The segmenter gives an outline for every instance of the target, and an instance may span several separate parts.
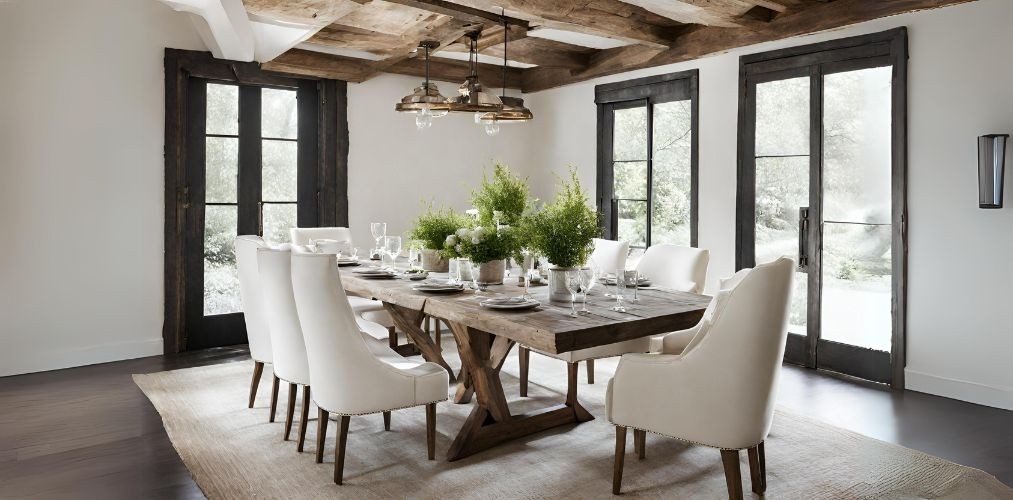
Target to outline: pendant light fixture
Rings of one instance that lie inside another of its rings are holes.
[[[406,96],[400,102],[395,105],[395,110],[401,112],[414,113],[416,117],[416,126],[420,131],[430,127],[434,118],[445,116],[450,108],[450,100],[440,94],[436,84],[429,81],[429,58],[430,50],[439,47],[439,41],[422,41],[418,47],[425,50],[425,80],[421,86],[414,89],[413,93]]]
[[[525,106],[522,98],[506,96],[507,78],[507,52],[509,31],[504,10],[503,15],[504,38],[503,59],[503,80],[501,100],[504,108],[500,111],[481,114],[476,115],[476,121],[485,125],[486,133],[491,136],[498,134],[500,123],[512,123],[530,121],[533,117],[533,113]]]
[[[467,34],[470,40],[469,51],[469,62],[470,74],[458,90],[460,95],[451,101],[449,108],[450,112],[486,113],[499,111],[503,109],[503,104],[499,97],[484,91],[481,83],[478,78],[478,62],[477,41],[481,32],[475,31]]]

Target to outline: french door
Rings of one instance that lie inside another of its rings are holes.
[[[167,352],[246,343],[247,339],[240,295],[234,241],[237,235],[259,235],[273,244],[289,242],[289,228],[347,224],[346,178],[347,136],[343,82],[294,78],[260,72],[256,65],[216,60],[206,53],[166,50],[167,102],[166,324],[163,333]],[[175,188],[174,199],[169,199],[169,189]]]
[[[788,345],[785,360],[903,387],[903,361],[905,250],[904,231],[905,211],[906,32],[900,30],[744,57],[742,63],[737,254],[738,267],[749,267],[787,255],[797,260],[797,271],[790,312]]]

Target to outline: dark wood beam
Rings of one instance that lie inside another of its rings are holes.
[[[529,25],[528,21],[510,16],[503,16],[497,13],[467,6],[444,0],[385,0],[388,2],[412,7],[440,14],[447,15],[465,21],[480,23],[485,23],[491,21],[501,24],[505,18],[508,24],[528,29]]]
[[[524,70],[523,92],[534,92],[608,75],[691,60],[707,55],[759,43],[827,30],[893,15],[914,11],[938,8],[968,2],[974,0],[836,0],[797,7],[777,16],[768,23],[756,23],[749,28],[694,27],[677,36],[671,49],[661,51],[641,46],[630,46],[604,50],[593,56],[589,67],[583,70],[563,70],[559,68],[537,67]]]
[[[414,76],[421,78],[425,75],[424,61],[420,58],[404,59],[392,64],[387,61],[372,61],[299,49],[292,49],[272,61],[262,63],[261,68],[266,71],[305,76],[341,80],[356,83],[363,82],[382,72]],[[469,73],[468,64],[464,62],[437,58],[430,58],[430,77],[434,80],[453,82],[463,82]],[[499,88],[502,84],[502,66],[479,64],[479,73],[488,88]],[[508,88],[519,89],[522,81],[522,70],[515,68],[508,68],[507,75]],[[453,89],[444,89],[444,95],[452,98]]]

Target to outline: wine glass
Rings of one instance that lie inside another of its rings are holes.
[[[375,246],[372,254],[380,253],[382,250],[383,239],[386,235],[387,228],[387,224],[382,222],[371,222],[370,227],[371,233],[375,240]]]
[[[480,291],[485,291],[487,287],[487,283],[480,281],[481,264],[473,261],[469,261],[470,268],[473,285],[473,288]]]
[[[581,288],[582,272],[578,269],[574,270],[565,271],[564,280],[567,290],[571,296],[571,310],[570,317],[577,317],[578,315],[575,305],[575,301],[577,294]]]
[[[412,242],[409,247],[409,269],[411,270],[418,269],[420,266],[421,251],[420,246],[417,242]]]
[[[599,279],[600,270],[593,260],[588,262],[588,267],[580,271],[582,276],[581,285],[584,298],[584,302],[580,312],[584,314],[589,314],[590,312],[587,307],[588,296],[588,292],[595,287]]]
[[[615,274],[616,276],[616,291],[615,295],[616,301],[616,305],[611,308],[614,311],[622,313],[627,312],[623,304],[623,298],[626,283],[625,278],[625,269],[617,269]]]
[[[396,260],[402,249],[402,241],[400,236],[384,236],[384,247],[386,254],[390,256],[391,262],[390,269],[394,270],[396,266]]]
[[[459,259],[455,258],[451,258],[449,262],[448,271],[448,284],[459,284],[461,280],[460,265]]]

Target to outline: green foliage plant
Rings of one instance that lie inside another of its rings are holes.
[[[416,218],[413,229],[409,233],[409,239],[420,242],[425,249],[443,250],[447,236],[454,234],[460,228],[472,224],[470,217],[455,212],[448,208],[435,208],[431,201],[425,204],[425,211]]]
[[[445,247],[444,254],[455,257],[463,257],[471,259],[474,263],[483,263],[506,258],[516,251],[517,243],[513,229],[505,225],[499,228],[480,225],[472,228],[467,227],[459,228],[454,234],[447,237],[444,243]]]
[[[526,180],[513,174],[509,167],[500,163],[495,163],[491,179],[484,173],[482,182],[478,189],[472,192],[472,203],[478,211],[478,222],[480,226],[493,226],[497,223],[513,226],[518,225],[524,215],[530,208],[532,202],[529,187]]]
[[[593,249],[593,239],[601,235],[600,215],[596,209],[590,205],[587,194],[583,190],[575,171],[571,166],[569,183],[560,179],[561,188],[555,199],[540,210],[525,219],[523,232],[529,240],[528,245],[558,267],[571,268],[583,266]]]

